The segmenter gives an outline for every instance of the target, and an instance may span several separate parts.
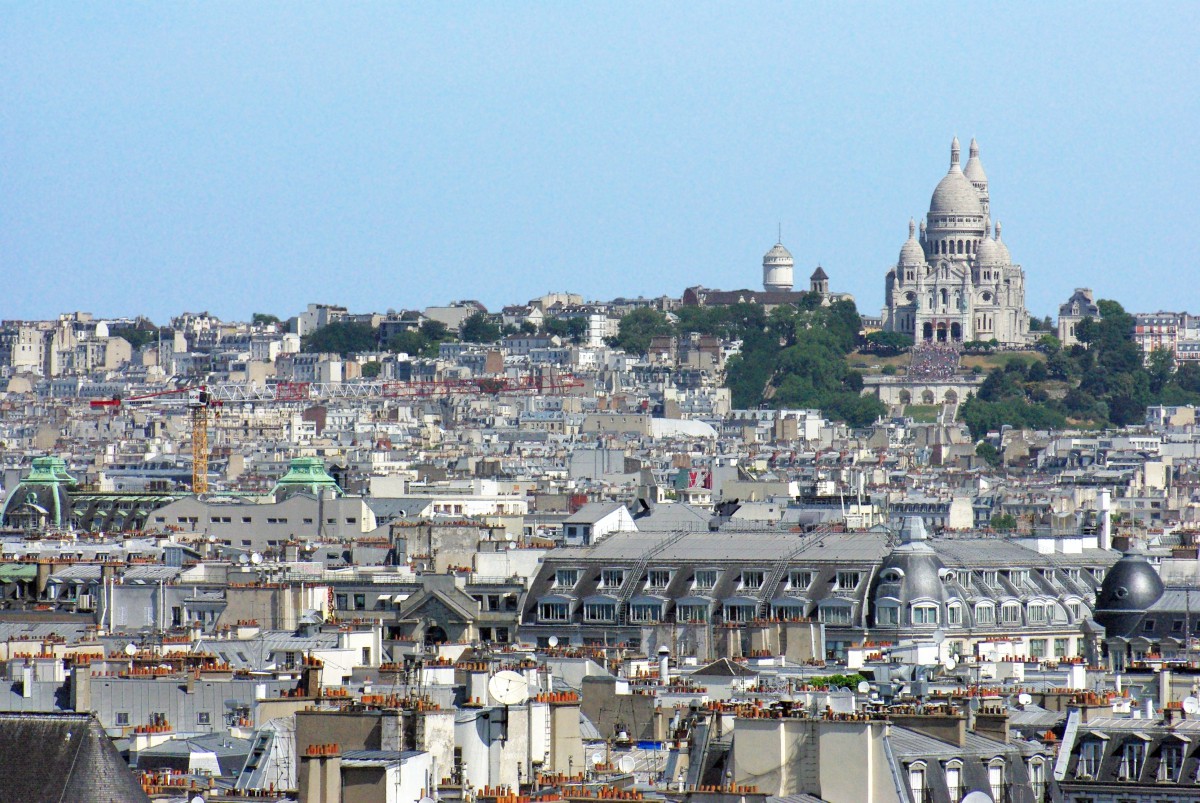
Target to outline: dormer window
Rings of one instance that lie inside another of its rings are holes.
[[[813,578],[813,572],[809,571],[792,571],[789,576],[789,587],[798,590],[805,590],[812,584]]]
[[[838,571],[835,580],[834,590],[852,590],[858,587],[861,580],[861,573],[856,571]]]
[[[648,572],[647,579],[647,583],[648,587],[658,589],[664,589],[670,584],[672,572],[668,569],[652,569]]]
[[[700,569],[695,572],[694,587],[697,590],[710,590],[715,587],[718,579],[718,571],[714,569]]]
[[[757,590],[762,588],[765,583],[766,577],[766,571],[759,569],[743,570],[741,574],[741,588],[745,590]]]
[[[605,588],[618,588],[623,585],[625,574],[625,570],[621,568],[608,568],[602,570],[601,575],[600,587]]]
[[[570,589],[575,587],[579,581],[580,573],[580,569],[560,569],[555,570],[555,588]]]

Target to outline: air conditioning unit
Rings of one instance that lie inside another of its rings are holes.
[[[93,610],[93,598],[91,594],[81,594],[77,596],[76,607],[79,610]]]

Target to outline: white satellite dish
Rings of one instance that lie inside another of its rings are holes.
[[[430,797],[426,796],[419,799],[418,803],[436,803],[436,801]]]
[[[866,694],[870,692],[870,683],[865,680],[859,683],[857,687],[858,693],[862,694]]]
[[[253,564],[257,565],[262,563],[264,557],[259,553],[255,552],[250,555],[249,561]]]
[[[976,790],[970,792],[962,799],[961,803],[994,803],[994,802],[991,796],[983,791]]]
[[[948,655],[942,662],[943,667],[947,670],[953,670],[957,665],[958,661],[954,655]]]
[[[488,682],[488,691],[493,700],[500,705],[518,705],[524,703],[528,698],[528,685],[526,679],[519,673],[509,670],[505,670],[495,674]]]
[[[602,751],[598,751],[593,753],[590,759],[592,765],[597,766],[601,765],[605,763],[605,755]]]
[[[1188,696],[1183,700],[1182,705],[1183,710],[1189,715],[1193,715],[1200,711],[1200,699],[1192,696]]]
[[[247,565],[250,561],[249,557],[245,554],[240,554],[237,559],[239,564],[243,565],[243,566]]]
[[[1027,693],[1020,693],[1017,698],[1019,705],[1023,706],[1027,706],[1031,704],[1033,699],[1031,695]]]
[[[946,634],[944,630],[939,629],[932,632],[932,639],[935,644],[939,645],[943,643],[946,638]]]
[[[559,639],[556,635],[551,635],[548,640],[548,645],[552,648],[559,646]]]
[[[189,803],[205,803],[204,796],[197,795],[189,799]]]
[[[635,761],[633,757],[629,755],[623,755],[617,763],[618,770],[622,773],[631,773],[635,767]]]
[[[129,643],[125,646],[124,651],[127,656],[132,656],[136,654],[137,650],[136,646],[132,643]]]

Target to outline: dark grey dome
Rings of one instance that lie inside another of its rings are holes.
[[[1158,573],[1142,554],[1127,553],[1107,573],[1097,596],[1096,606],[1097,620],[1100,613],[1106,611],[1120,613],[1143,612],[1150,608],[1163,595],[1164,585]]]
[[[1141,623],[1148,609],[1158,601],[1164,592],[1164,585],[1156,570],[1141,554],[1128,553],[1113,565],[1105,577],[1097,596],[1094,617],[1096,623],[1104,627],[1108,637],[1132,637],[1141,631]]]
[[[871,590],[872,614],[875,619],[875,607],[887,599],[891,605],[899,604],[905,610],[916,600],[927,600],[937,603],[939,607],[956,596],[943,582],[944,564],[926,540],[927,535],[920,517],[905,518],[901,531],[901,541],[882,561]]]

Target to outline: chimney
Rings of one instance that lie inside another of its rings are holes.
[[[974,728],[976,734],[988,737],[1006,744],[1010,742],[1010,731],[1008,714],[1001,706],[992,708],[981,708],[976,714]]]
[[[1108,490],[1104,490],[1099,493],[1098,500],[1098,505],[1101,516],[1101,530],[1099,548],[1107,550],[1112,549],[1111,514],[1111,492]]]
[[[659,684],[664,686],[669,684],[670,679],[669,674],[670,650],[666,645],[661,645],[658,649],[659,667]]]

